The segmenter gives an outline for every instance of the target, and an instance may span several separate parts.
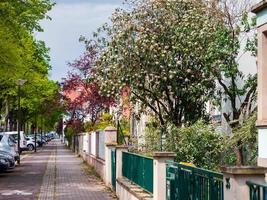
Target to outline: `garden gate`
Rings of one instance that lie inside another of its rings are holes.
[[[167,162],[166,166],[167,174],[167,200],[223,200],[223,176],[222,174],[194,167],[182,165],[177,163],[171,162]]]
[[[114,190],[116,190],[116,151],[115,149],[111,151],[111,171],[112,185]]]

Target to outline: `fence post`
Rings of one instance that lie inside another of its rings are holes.
[[[155,152],[153,155],[153,174],[154,178],[153,185],[153,200],[166,200],[166,190],[167,192],[166,185],[166,161],[173,161],[176,156],[176,154],[172,152]]]
[[[116,147],[116,177],[115,181],[116,185],[116,194],[117,196],[121,196],[120,195],[119,191],[120,192],[117,188],[119,188],[118,184],[117,183],[117,179],[121,178],[122,176],[122,153],[128,151],[128,147],[123,145],[119,145],[117,146]]]
[[[111,127],[107,127],[104,129],[105,133],[105,143],[117,143],[117,129],[113,127],[109,126]]]
[[[114,151],[117,144],[117,132],[116,128],[112,127],[108,127],[104,129],[105,135],[105,184],[110,187],[112,187],[112,180],[111,171],[112,167],[111,158],[111,152],[113,149]]]
[[[108,187],[112,187],[112,173],[111,175],[112,164],[111,151],[114,150],[115,150],[116,144],[112,143],[106,143],[105,148],[105,183]]]
[[[120,145],[116,146],[116,179],[121,178],[122,176],[122,152],[126,152],[128,151],[128,147],[123,145]]]
[[[235,166],[233,167],[221,167],[221,170],[224,176],[224,199],[226,200],[230,199],[237,200],[250,200],[249,191],[249,187],[246,182],[251,181],[256,183],[263,184],[265,183],[265,173],[267,173],[267,169],[262,167],[252,167],[254,166],[242,167]]]

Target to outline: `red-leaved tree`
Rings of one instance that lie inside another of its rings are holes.
[[[62,84],[64,101],[65,109],[68,114],[67,125],[76,124],[78,120],[81,124],[84,122],[85,118],[90,120],[91,124],[94,125],[99,118],[102,112],[106,110],[111,106],[115,104],[114,98],[104,96],[100,94],[100,89],[98,85],[94,81],[89,79],[93,75],[92,66],[94,64],[96,56],[96,51],[92,48],[86,51],[83,56],[68,65],[71,67],[71,71],[69,71],[67,78],[64,79]]]

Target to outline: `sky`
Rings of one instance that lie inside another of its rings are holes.
[[[122,0],[55,0],[56,4],[52,10],[48,14],[53,20],[45,20],[41,22],[44,32],[40,33],[36,33],[36,38],[45,41],[50,50],[52,71],[50,73],[50,78],[54,80],[61,81],[61,79],[67,75],[68,68],[67,63],[72,61],[80,56],[85,50],[84,44],[79,42],[79,37],[82,35],[90,38],[93,32],[104,23],[108,21],[113,11],[117,8],[122,6]]]
[[[56,4],[52,10],[48,13],[52,20],[45,20],[40,23],[44,29],[44,32],[40,33],[36,33],[36,38],[45,41],[47,46],[51,49],[50,51],[52,71],[50,71],[50,78],[57,81],[61,81],[64,76],[65,78],[69,69],[67,63],[79,58],[85,50],[84,44],[79,42],[79,38],[81,35],[90,38],[93,32],[104,23],[109,21],[109,18],[115,9],[115,8],[122,7],[123,0],[55,0]],[[240,60],[241,70],[245,72],[245,74],[256,72],[256,59],[251,57],[249,54],[244,54]],[[260,0],[253,0],[254,2],[258,2]]]

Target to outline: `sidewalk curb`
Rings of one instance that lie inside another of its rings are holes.
[[[42,147],[38,150],[36,151],[38,152],[31,151],[33,152],[28,152],[24,155],[20,156],[20,160],[22,161],[24,159],[30,156],[31,155],[36,155],[36,153],[42,152],[44,148]]]

